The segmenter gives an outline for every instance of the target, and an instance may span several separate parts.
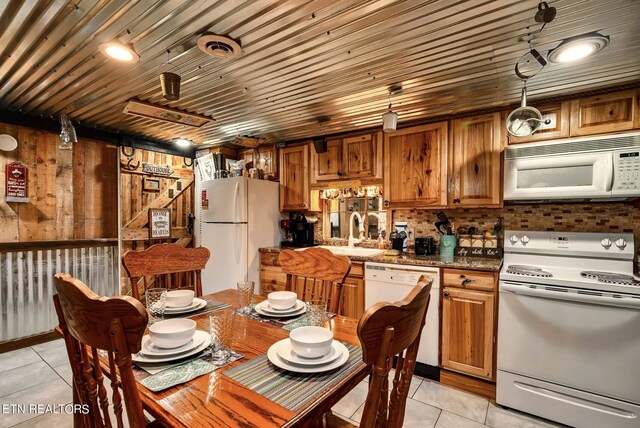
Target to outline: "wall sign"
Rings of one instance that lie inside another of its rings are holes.
[[[168,209],[161,208],[163,209],[149,209],[149,239],[166,239],[171,238],[171,211]]]
[[[5,190],[6,202],[29,203],[28,192],[28,171],[27,166],[19,162],[14,162],[6,165],[5,176]]]
[[[144,163],[142,165],[142,171],[150,174],[168,176],[172,175],[174,171],[169,165],[164,166],[152,164]]]

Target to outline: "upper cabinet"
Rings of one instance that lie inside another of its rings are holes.
[[[447,144],[448,122],[440,122],[432,124],[399,130],[395,132],[384,136],[384,151],[385,155],[384,170],[384,194],[385,206],[392,208],[435,207],[444,207],[447,203],[446,169],[447,165]]]
[[[312,150],[311,157],[312,169],[311,182],[315,184],[325,181],[331,181],[347,179],[381,178],[382,172],[381,163],[382,159],[381,152],[382,147],[379,141],[379,133],[370,133],[359,136],[342,138],[335,138],[327,140],[327,151],[319,154]]]
[[[312,182],[315,182],[327,180],[339,180],[343,174],[341,170],[342,166],[342,139],[329,139],[327,142],[327,151],[323,153],[316,153],[314,148],[311,153],[312,165]]]
[[[245,161],[246,165],[250,165],[250,167],[261,168],[264,172],[265,176],[271,175],[275,177],[277,174],[277,162],[276,149],[275,145],[263,145],[253,149],[254,148],[241,150],[238,154],[238,158]]]
[[[280,168],[280,207],[281,211],[301,210],[303,211],[309,209],[310,205],[309,176],[308,168],[309,162],[309,144],[280,148],[279,162]]]
[[[492,207],[501,205],[501,159],[502,139],[500,113],[489,114],[453,120],[451,124],[451,133],[449,145],[449,207],[466,207],[473,206]]]
[[[534,134],[526,137],[516,137],[509,135],[506,131],[506,127],[502,128],[507,135],[509,145],[513,144],[530,142],[569,137],[569,121],[571,106],[571,101],[566,101],[533,106],[541,112],[543,121],[549,121],[548,124],[543,123]],[[503,112],[504,124],[510,112],[510,111]]]
[[[570,136],[576,136],[630,130],[639,126],[637,115],[638,115],[637,94],[635,90],[626,91],[577,99],[571,101],[571,123]]]
[[[539,141],[577,136],[583,136],[640,129],[640,110],[638,94],[638,90],[623,91],[559,102],[537,105],[534,101],[530,104],[539,109],[545,121],[549,118],[550,124],[542,124],[534,134],[526,137],[518,138],[508,135],[508,144],[514,144]],[[510,111],[504,111],[502,117],[502,129],[505,129],[506,119]]]

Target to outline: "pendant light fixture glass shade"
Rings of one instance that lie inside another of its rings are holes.
[[[390,133],[395,131],[397,126],[398,114],[391,110],[391,104],[389,104],[388,111],[382,115],[383,123],[383,133]]]
[[[60,135],[61,144],[59,145],[59,149],[64,150],[72,150],[72,144],[78,142],[77,138],[76,131],[69,118],[65,113],[60,116],[61,130]]]

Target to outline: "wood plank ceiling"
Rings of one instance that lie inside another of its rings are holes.
[[[571,65],[550,64],[528,83],[530,101],[569,93],[638,81],[640,77],[640,0],[561,0],[547,2],[558,9],[557,18],[542,31],[533,18],[539,0],[435,0],[429,1],[251,0],[149,0],[127,1],[101,0],[0,0],[0,108],[56,117],[63,112],[85,125],[145,135],[167,140],[180,136],[192,138],[199,144],[218,144],[231,141],[236,135],[257,135],[280,141],[378,126],[388,103],[388,87],[401,83],[402,91],[391,99],[402,121],[518,102],[521,86],[513,71],[515,61],[528,50],[527,40],[543,54],[567,37],[594,31],[611,36],[610,45],[600,54]],[[126,100],[133,98],[211,116],[217,121],[197,130],[122,114]],[[232,60],[216,59],[204,55],[196,45],[198,36],[206,31],[233,37],[242,44],[242,55]],[[173,102],[163,100],[158,79],[158,67],[167,60],[167,48],[182,77],[181,99]],[[115,40],[132,44],[142,59],[136,64],[120,64],[99,54],[98,44]],[[318,121],[322,116],[329,119],[321,130]]]

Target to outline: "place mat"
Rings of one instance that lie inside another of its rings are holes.
[[[294,412],[302,408],[320,393],[339,382],[347,374],[363,363],[361,347],[342,342],[346,346],[350,354],[348,360],[340,367],[328,372],[315,374],[309,374],[297,373],[281,369],[272,364],[264,354],[222,372],[226,376],[278,404]]]
[[[138,380],[144,386],[151,391],[156,392],[166,389],[179,384],[185,383],[200,376],[211,372],[217,369],[244,357],[243,354],[230,350],[230,357],[222,361],[214,361],[211,357],[211,352],[207,351],[203,356],[177,364],[135,364],[141,369],[153,374]]]
[[[229,307],[231,306],[230,304],[209,299],[202,298],[207,301],[207,305],[203,308],[196,311],[186,313],[178,314],[169,314],[165,312],[164,317],[165,319],[172,318],[189,318],[198,315]]]
[[[306,312],[302,314],[287,318],[274,318],[266,317],[256,312],[253,305],[250,313],[247,314],[242,312],[238,309],[233,313],[253,320],[289,330],[299,327],[309,325]],[[327,319],[331,319],[337,315],[334,313],[327,313]]]

